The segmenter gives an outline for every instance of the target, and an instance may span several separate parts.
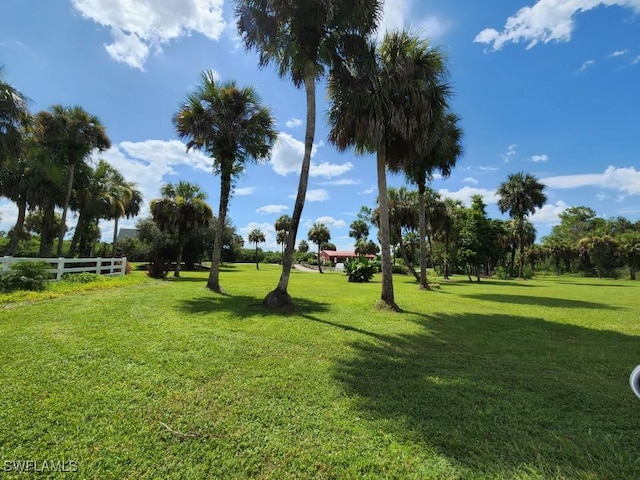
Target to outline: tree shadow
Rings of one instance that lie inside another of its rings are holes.
[[[562,308],[584,308],[597,309],[620,310],[623,308],[613,306],[608,304],[571,299],[565,299],[550,297],[516,295],[485,293],[477,293],[479,294],[461,295],[466,298],[503,303],[511,303],[540,306]]]
[[[603,280],[603,283],[593,283],[573,282],[557,280],[553,280],[554,283],[565,284],[573,286],[579,286],[602,287],[610,287],[621,288],[619,287],[626,288],[633,287],[636,285],[626,284],[618,284],[620,283],[613,284],[609,284],[604,282],[611,281],[615,281],[619,283],[620,279],[616,280],[612,279]],[[630,279],[626,281],[632,282]]]
[[[476,282],[475,278],[471,281],[459,278],[452,280],[439,279],[435,282],[445,286],[460,286],[483,285],[488,285],[509,286],[533,288],[539,287],[540,285],[529,283],[525,283],[528,281],[500,280],[496,279],[482,278],[480,282]]]
[[[334,375],[354,401],[363,418],[374,421],[395,437],[437,452],[462,468],[471,470],[475,476],[509,478],[535,473],[542,478],[640,478],[640,461],[636,451],[640,441],[640,419],[637,401],[628,386],[628,377],[634,366],[640,362],[640,343],[638,338],[621,334],[547,322],[536,318],[480,314],[418,316],[413,317],[425,329],[415,334],[351,342],[355,355],[342,359],[335,366]]]

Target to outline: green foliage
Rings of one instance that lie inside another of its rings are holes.
[[[5,273],[0,275],[0,291],[5,293],[20,290],[41,291],[45,289],[47,279],[51,278],[51,274],[47,271],[51,266],[45,262],[33,262],[27,261],[13,264],[9,270]]]
[[[375,261],[369,260],[364,257],[361,257],[356,259],[348,260],[344,263],[344,273],[348,276],[348,281],[358,283],[369,282],[377,271],[377,265]]]
[[[88,283],[96,281],[101,281],[104,277],[98,274],[89,272],[80,272],[78,273],[66,273],[62,275],[62,280],[68,283],[74,283],[81,284]]]
[[[397,274],[408,274],[409,270],[409,268],[402,264],[398,263],[392,266],[392,273]]]
[[[495,268],[494,273],[495,277],[499,279],[511,279],[510,270],[508,267],[501,266],[499,266]]]

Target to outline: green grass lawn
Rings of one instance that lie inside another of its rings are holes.
[[[640,282],[548,277],[527,281],[486,280],[477,285],[459,277],[430,292],[419,291],[409,277],[395,276],[396,298],[404,313],[392,313],[374,308],[380,292],[379,275],[372,284],[350,284],[339,274],[292,273],[290,291],[297,304],[296,314],[278,315],[264,311],[259,302],[278,281],[279,266],[231,265],[222,271],[223,297],[204,289],[206,274],[184,272],[182,280],[152,281],[141,272],[95,284],[69,287],[59,283],[43,294],[1,296],[0,312],[0,478],[27,478],[6,467],[19,460],[78,462],[75,473],[43,473],[37,478],[164,479],[248,478],[373,478],[640,479],[640,403],[628,386],[629,373],[640,361]]]

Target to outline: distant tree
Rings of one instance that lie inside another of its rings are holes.
[[[0,167],[3,167],[6,161],[18,159],[22,153],[22,145],[24,137],[24,129],[31,124],[31,117],[28,108],[28,100],[24,95],[11,85],[4,80],[3,66],[0,66]]]
[[[309,246],[306,240],[302,239],[301,239],[298,245],[298,250],[300,253],[304,253],[308,252],[309,248]]]
[[[196,228],[202,226],[207,226],[213,217],[211,207],[205,202],[206,194],[196,185],[181,181],[174,185],[170,183],[165,185],[161,189],[162,198],[151,200],[150,208],[153,219],[160,231],[176,235],[177,241],[177,255],[174,276],[179,278],[184,246],[190,233]]]
[[[333,0],[292,2],[288,0],[235,0],[238,17],[238,29],[246,47],[259,53],[261,66],[275,64],[281,76],[289,76],[296,87],[305,86],[307,110],[304,153],[301,168],[298,190],[292,215],[291,227],[284,252],[281,277],[276,288],[268,294],[263,303],[267,307],[280,308],[291,304],[291,298],[287,292],[296,238],[306,195],[315,132],[316,102],[316,81],[325,73],[325,69],[335,63],[339,54],[356,53],[366,37],[375,31],[382,9],[382,3],[378,0],[361,0],[356,5],[350,0]]]
[[[274,225],[276,232],[276,242],[282,246],[282,254],[284,257],[284,247],[286,243],[289,231],[291,228],[291,217],[285,214],[279,217],[276,221]]]
[[[367,239],[369,235],[369,227],[368,223],[360,219],[355,219],[350,225],[349,236],[354,239],[356,244],[361,241]]]
[[[508,211],[511,218],[517,220],[517,235],[520,253],[519,270],[519,277],[523,279],[525,257],[524,253],[525,245],[525,217],[536,212],[536,208],[542,208],[547,199],[543,191],[545,186],[541,183],[532,175],[520,172],[515,174],[509,175],[507,181],[501,184],[498,189],[497,193],[499,197],[498,204],[499,209],[503,213]]]
[[[255,253],[256,269],[260,270],[259,269],[258,254],[258,243],[264,243],[266,240],[264,233],[258,228],[252,230],[249,234],[248,239],[250,243],[255,243]]]
[[[595,272],[600,279],[615,268],[615,257],[618,252],[618,242],[612,237],[608,235],[603,236],[595,236],[583,238],[577,243],[576,248],[579,254],[584,256],[588,255],[588,263],[593,264]]]
[[[626,231],[620,235],[618,239],[620,255],[624,263],[629,269],[629,275],[631,280],[636,280],[636,273],[639,268],[640,270],[640,231]]]
[[[329,229],[322,223],[316,221],[308,233],[308,240],[312,242],[317,245],[318,262],[319,272],[323,273],[321,266],[321,259],[320,254],[322,245],[328,242],[331,238]]]
[[[321,245],[321,250],[335,251],[337,250],[337,246],[334,243],[330,242],[326,242]]]
[[[219,207],[217,223],[216,238],[221,238],[225,227],[233,176],[242,173],[246,161],[261,161],[270,157],[272,147],[277,137],[274,128],[274,121],[270,110],[261,104],[261,100],[256,90],[250,87],[240,88],[233,82],[220,83],[217,79],[217,73],[205,70],[202,74],[200,85],[186,97],[173,119],[178,135],[184,139],[188,139],[187,150],[195,148],[203,151],[212,159],[215,171],[219,173],[221,178]],[[211,269],[207,285],[212,291],[221,292],[219,278],[222,250],[222,242],[215,242],[212,255]]]

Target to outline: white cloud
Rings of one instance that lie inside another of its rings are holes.
[[[549,159],[548,155],[544,154],[540,155],[534,155],[529,159],[533,162],[547,162]]]
[[[595,61],[593,60],[587,60],[589,61],[585,61],[576,73],[580,73],[584,71],[591,66],[595,64]]]
[[[298,140],[286,133],[281,132],[273,149],[270,163],[274,171],[281,176],[286,176],[291,173],[299,174],[301,168],[304,152],[304,142]],[[343,164],[334,164],[327,162],[323,162],[318,164],[311,161],[309,176],[314,177],[323,177],[330,178],[341,175],[349,171],[354,167],[350,161]],[[317,150],[324,143],[314,144],[312,151],[312,157],[316,155]]]
[[[266,242],[258,244],[258,247],[264,250],[280,251],[280,247],[276,241],[276,232],[273,224],[264,222],[264,223],[251,222],[243,227],[239,227],[237,230],[243,238],[245,242],[245,247],[249,248],[256,245],[250,243],[248,239],[249,234],[252,230],[257,229],[261,230],[264,233]]]
[[[323,182],[319,182],[320,185],[333,186],[347,186],[359,184],[360,182],[359,180],[349,179],[344,178],[346,179],[342,179],[331,181]]]
[[[413,28],[430,39],[438,38],[445,34],[449,27],[448,22],[434,15],[416,19],[409,16],[415,9],[414,0],[384,0],[382,16],[376,35],[377,34],[378,41],[381,41],[386,31],[400,30],[406,27]]]
[[[474,185],[476,185],[478,184],[478,180],[472,177],[467,177],[462,180],[464,184],[465,183],[470,183]]]
[[[233,193],[236,196],[247,196],[251,195],[255,192],[256,188],[254,187],[243,187],[241,188],[234,188]]]
[[[357,193],[363,195],[370,195],[376,192],[376,189],[373,187],[369,188]]]
[[[630,52],[626,49],[625,50],[621,50],[612,52],[609,56],[612,57],[616,57],[625,55]]]
[[[530,221],[535,224],[552,225],[558,224],[560,222],[559,215],[569,207],[564,201],[558,201],[554,204],[546,204],[541,208],[536,210],[534,214],[529,217]]]
[[[640,0],[538,0],[534,5],[521,8],[517,13],[506,20],[504,30],[500,32],[492,28],[488,28],[482,31],[475,37],[474,41],[491,45],[494,50],[499,50],[507,43],[528,42],[528,50],[541,42],[546,43],[553,41],[560,42],[569,41],[575,25],[574,18],[576,14],[588,11],[600,6],[617,6],[630,8],[640,13]]]
[[[568,189],[591,186],[596,186],[601,188],[614,190],[621,193],[622,197],[640,195],[640,172],[633,167],[618,167],[610,166],[601,174],[588,174],[557,176],[544,178],[539,181],[551,188],[564,189]]]
[[[256,209],[256,213],[269,214],[280,213],[284,211],[289,209],[289,207],[285,205],[278,204],[278,205],[273,204],[271,205],[267,205],[260,207]]]
[[[71,0],[72,5],[82,16],[110,29],[114,41],[105,47],[110,56],[116,61],[125,63],[135,68],[142,70],[151,50],[157,52],[161,51],[162,46],[178,38],[196,32],[216,41],[227,27],[223,15],[223,0]]]
[[[333,217],[329,216],[321,216],[316,219],[315,222],[322,223],[326,226],[330,228],[333,228],[338,229],[346,227],[346,222],[343,220],[337,220]]]
[[[640,56],[637,56],[632,62],[632,64],[635,64],[640,63]]]
[[[327,191],[323,189],[310,189],[312,190],[307,190],[306,195],[306,202],[321,202],[325,201],[329,199],[329,195]],[[289,198],[295,199],[296,195],[289,195]]]
[[[500,155],[503,159],[506,164],[510,161],[511,157],[515,156],[517,152],[516,149],[517,145],[516,144],[512,144],[507,147],[507,151],[503,154]]]
[[[289,128],[294,128],[298,127],[302,125],[302,121],[301,119],[293,118],[285,122],[286,126]]]
[[[8,200],[4,199],[0,199],[0,230],[7,232],[14,227],[17,219],[18,210],[16,204]]]
[[[456,191],[450,191],[447,189],[441,189],[437,192],[443,197],[446,197],[462,201],[467,206],[471,206],[471,198],[475,195],[480,195],[486,204],[493,204],[497,202],[498,198],[495,191],[481,188],[477,188],[465,186]]]
[[[481,171],[489,171],[487,172],[499,171],[500,169],[496,167],[486,166],[480,166],[477,168]]]

